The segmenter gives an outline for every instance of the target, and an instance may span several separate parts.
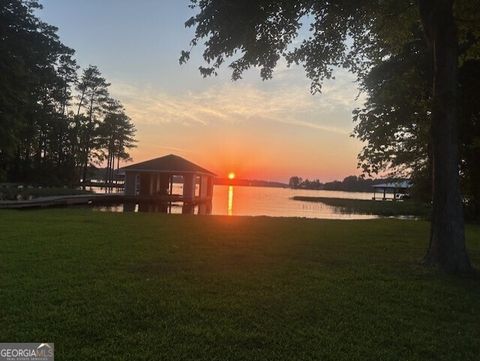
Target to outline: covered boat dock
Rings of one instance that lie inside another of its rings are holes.
[[[200,203],[211,202],[213,195],[214,180],[215,174],[206,169],[179,156],[172,154],[165,156],[134,164],[121,168],[125,175],[124,194],[128,197],[137,198],[143,200],[148,199],[160,202],[182,202],[188,205],[195,205]],[[180,194],[174,194],[173,183],[182,183],[182,190]]]
[[[408,190],[411,186],[411,183],[407,181],[402,181],[400,182],[396,182],[377,184],[372,186],[374,190],[373,200],[394,200],[392,201],[404,199],[408,194]],[[380,197],[376,197],[378,193],[380,193]],[[391,195],[390,197],[387,195]]]

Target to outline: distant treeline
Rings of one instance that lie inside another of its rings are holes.
[[[289,181],[289,187],[295,189],[305,189],[326,190],[339,191],[362,192],[368,192],[372,191],[372,186],[377,184],[402,181],[406,179],[393,178],[381,179],[367,179],[351,175],[345,178],[341,181],[335,181],[323,183],[317,179],[315,180],[302,179],[301,177],[295,176],[291,177]]]
[[[227,178],[216,178],[215,180],[215,184],[218,185],[227,185],[246,186],[269,187],[275,187],[284,188],[288,187],[288,185],[284,183],[271,181],[259,180],[237,179],[231,180]]]
[[[108,90],[110,85],[94,65],[81,70],[74,57],[74,50],[64,45],[59,39],[56,28],[41,21],[34,13],[42,6],[36,1],[6,0],[0,8],[0,182],[15,182],[51,185],[76,185],[90,177],[88,172],[98,164],[107,164],[106,181],[113,178],[113,170],[119,166],[119,162],[130,158],[128,150],[135,146],[135,128],[120,102],[111,97]]]
[[[273,187],[299,189],[326,190],[339,191],[362,192],[372,192],[372,185],[393,182],[399,182],[407,179],[395,178],[370,179],[354,176],[349,176],[340,181],[335,181],[323,183],[318,179],[312,180],[306,179],[296,176],[290,177],[289,184],[278,182],[259,180],[237,179],[231,180],[227,178],[215,178],[215,184],[220,185],[250,186],[265,187]]]

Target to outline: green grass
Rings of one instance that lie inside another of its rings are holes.
[[[234,217],[173,216],[157,214],[122,214],[94,212],[80,209],[55,209],[38,211],[0,211],[0,340],[4,342],[55,342],[56,360],[230,360],[333,360],[478,360],[480,353],[480,284],[478,279],[454,278],[420,266],[418,262],[425,251],[429,225],[425,222],[393,220],[347,221]],[[480,226],[468,226],[467,231],[468,245],[472,261],[480,265]]]
[[[384,216],[409,216],[428,217],[432,208],[428,205],[410,200],[402,201],[380,201],[356,199],[331,198],[325,197],[294,196],[293,199],[298,201],[315,202],[320,202],[333,207],[337,207],[340,212],[348,213],[369,214]]]

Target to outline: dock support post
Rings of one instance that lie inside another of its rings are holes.
[[[202,175],[200,179],[200,199],[201,201],[205,201],[208,197],[208,177],[204,175]]]
[[[155,193],[157,194],[161,193],[161,174],[157,174],[156,176]]]
[[[183,194],[184,202],[189,202],[193,203],[195,198],[195,179],[196,175],[194,174],[186,174],[184,175]]]
[[[150,174],[146,173],[142,173],[139,175],[140,183],[140,188],[139,192],[140,196],[149,196],[150,194],[150,183],[151,178]]]
[[[127,172],[126,171],[125,176],[124,195],[134,196],[136,195],[137,183],[137,174],[133,172]]]
[[[156,190],[155,188],[156,184],[156,174],[152,173],[154,174],[150,174],[149,179],[149,195],[151,196],[155,194]]]
[[[211,176],[209,176],[208,179],[208,191],[207,193],[209,197],[213,197],[214,180],[215,179]]]

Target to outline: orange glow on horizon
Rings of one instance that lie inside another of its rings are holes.
[[[229,136],[222,138],[218,131],[207,132],[199,137],[195,135],[199,140],[198,147],[193,151],[188,144],[184,144],[183,139],[176,141],[171,140],[168,148],[159,147],[157,137],[162,132],[157,132],[153,129],[145,135],[139,148],[133,149],[131,155],[134,161],[123,164],[128,165],[144,161],[172,153],[182,157],[218,175],[230,184],[236,184],[241,179],[275,181],[287,183],[292,176],[299,176],[305,179],[318,179],[322,182],[340,180],[349,175],[358,175],[359,171],[356,167],[356,155],[361,148],[345,147],[340,152],[338,145],[341,141],[340,136],[333,135],[327,139],[317,135],[320,140],[315,137],[315,146],[311,146],[309,142],[305,141],[298,146],[294,144],[296,140],[292,138],[289,146],[286,142],[287,137],[279,140],[275,136],[262,138],[261,142],[252,136],[248,137],[243,133],[243,129],[237,130],[227,129]],[[317,151],[318,142],[322,143],[322,149]],[[194,142],[194,138],[187,137],[188,141]],[[172,130],[171,134],[180,137]]]

